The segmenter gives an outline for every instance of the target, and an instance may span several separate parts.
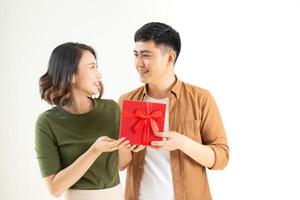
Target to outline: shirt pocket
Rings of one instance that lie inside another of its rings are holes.
[[[178,132],[200,143],[202,143],[201,136],[200,128],[201,120],[186,120],[184,121],[179,123],[177,129]]]

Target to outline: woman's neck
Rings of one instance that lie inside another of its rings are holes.
[[[90,98],[86,96],[82,95],[73,95],[75,94],[71,95],[71,105],[62,107],[67,111],[74,114],[83,114],[88,112],[92,110],[94,106],[93,100]]]

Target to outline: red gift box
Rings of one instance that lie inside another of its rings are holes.
[[[166,104],[148,102],[138,101],[124,100],[122,107],[121,122],[120,137],[124,137],[130,141],[130,144],[135,144],[150,145],[152,141],[160,141],[163,139],[154,135],[154,133],[163,131],[165,118]]]

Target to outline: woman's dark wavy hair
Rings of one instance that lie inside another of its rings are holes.
[[[91,52],[96,59],[96,53],[94,49],[88,45],[77,43],[68,42],[60,45],[55,48],[52,53],[49,60],[47,72],[39,78],[39,86],[41,98],[49,103],[50,105],[63,106],[67,105],[68,107],[71,103],[70,95],[71,89],[71,82],[73,75],[78,72],[78,65],[82,55],[82,52],[86,50]],[[103,95],[103,85],[100,81],[99,98]]]

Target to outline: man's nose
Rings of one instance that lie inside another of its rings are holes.
[[[137,56],[135,60],[136,67],[143,67],[144,65],[143,61],[140,56]]]

